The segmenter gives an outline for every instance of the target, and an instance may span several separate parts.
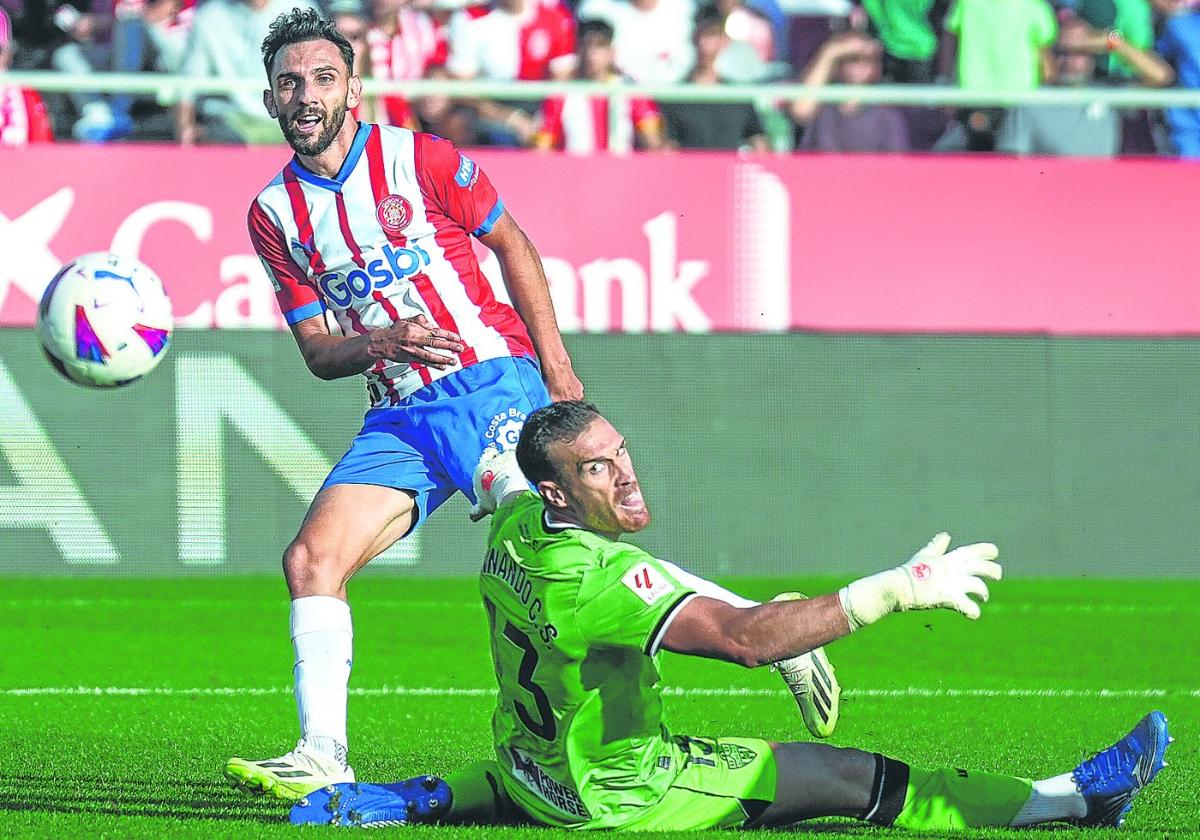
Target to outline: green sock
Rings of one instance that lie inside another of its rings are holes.
[[[518,822],[522,815],[505,792],[494,761],[481,761],[451,773],[445,779],[452,792],[452,803],[450,811],[443,822],[458,824],[492,824]]]
[[[965,828],[1009,825],[1030,797],[1033,789],[1030,779],[949,768],[929,771],[910,767],[902,762],[877,755],[875,794],[865,818],[880,825],[890,825],[912,830],[936,831]]]

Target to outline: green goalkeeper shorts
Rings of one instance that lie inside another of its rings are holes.
[[[777,774],[775,757],[769,743],[759,739],[731,737],[713,738],[675,736],[676,758],[683,767],[659,803],[640,810],[637,816],[620,826],[620,830],[692,830],[741,826],[761,813],[775,799]]]

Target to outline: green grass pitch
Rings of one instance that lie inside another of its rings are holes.
[[[285,805],[245,797],[225,785],[220,770],[229,754],[260,758],[287,750],[296,738],[286,591],[279,579],[236,578],[199,580],[0,580],[0,837],[306,837],[334,835],[337,830],[287,826]],[[1039,776],[1068,770],[1087,753],[1111,743],[1152,707],[1166,712],[1177,741],[1168,753],[1169,766],[1142,796],[1120,832],[1070,830],[978,832],[985,837],[1200,837],[1200,582],[1006,580],[998,583],[979,623],[946,612],[896,616],[829,648],[845,690],[841,724],[832,742],[882,751],[922,766],[955,766]],[[357,649],[350,705],[352,759],[361,780],[389,780],[428,771],[440,774],[489,754],[490,673],[483,616],[473,581],[384,577],[367,573],[352,586]],[[666,655],[668,724],[677,732],[799,739],[803,724],[776,674]],[[786,589],[826,592],[840,580],[730,580],[733,587],[758,598]],[[543,829],[406,828],[428,838],[551,837]],[[810,825],[809,832],[905,836],[835,820]]]

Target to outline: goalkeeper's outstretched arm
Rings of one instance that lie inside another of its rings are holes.
[[[697,597],[685,604],[670,624],[662,640],[662,647],[675,652],[706,657],[754,667],[793,657],[836,640],[891,613],[916,609],[950,608],[974,620],[980,616],[980,606],[971,596],[987,601],[988,589],[984,579],[1000,580],[1001,572],[996,545],[988,543],[971,544],[948,551],[951,536],[941,532],[904,565],[853,581],[838,592],[807,600],[772,602],[749,608],[737,608],[711,598]]]

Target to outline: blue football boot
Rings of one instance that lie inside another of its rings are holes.
[[[317,824],[371,828],[401,826],[411,823],[434,823],[449,812],[452,795],[448,786],[442,779],[432,776],[423,776],[392,784],[339,783],[321,788],[306,795],[292,807],[289,817],[291,824]]]
[[[1166,748],[1174,739],[1169,736],[1166,717],[1159,711],[1152,711],[1141,720],[1132,731],[1114,745],[1097,753],[1077,766],[1072,773],[1072,777],[1087,804],[1087,815],[1075,822],[1082,826],[1120,826],[1131,808],[1135,795],[1150,782],[1166,764],[1164,759]]]

